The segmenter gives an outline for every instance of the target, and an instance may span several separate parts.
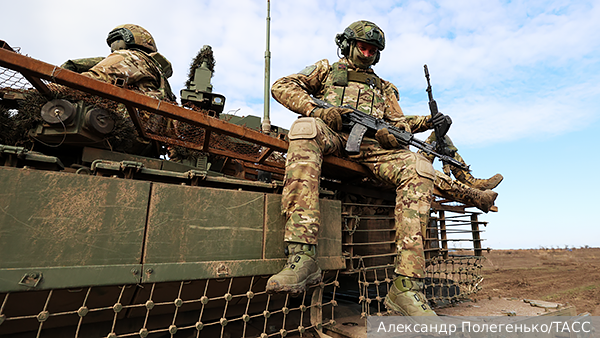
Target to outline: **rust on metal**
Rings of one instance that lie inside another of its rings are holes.
[[[262,152],[258,160],[258,163],[264,163],[265,160],[270,156],[273,151],[273,149],[271,148],[266,148],[268,149],[263,148],[262,151]]]
[[[209,131],[215,131],[221,134],[228,135],[266,147],[276,151],[287,152],[288,142],[279,138],[270,136],[246,127],[235,125],[210,116],[193,111],[168,102],[157,99],[84,76],[68,70],[4,49],[0,49],[0,66],[15,70],[33,78],[51,81],[79,90],[130,106],[163,116],[205,128]],[[368,175],[366,169],[358,163],[332,156],[328,156],[323,160],[327,165],[348,170],[356,174]],[[212,153],[229,156],[233,154],[224,154],[211,149]],[[195,146],[191,149],[202,150],[202,147]],[[255,162],[255,158],[243,160]]]
[[[136,108],[129,104],[125,104],[126,108],[136,129],[140,135],[140,136],[144,137],[148,137],[147,136],[140,122],[139,117],[139,112]]]
[[[39,92],[47,98],[51,99],[52,97],[50,89],[38,78],[32,75],[26,71],[20,71],[23,75]],[[2,40],[0,40],[0,49],[4,49],[12,52],[16,52],[9,44]]]
[[[209,143],[212,135],[211,136],[212,132],[211,130],[206,130],[205,135],[204,133],[204,138],[201,150],[204,151],[208,151],[209,147]]]
[[[192,111],[165,101],[160,100],[84,76],[76,73],[35,59],[2,49],[0,53],[0,65],[23,73],[28,73],[39,78],[51,81],[93,94],[111,100],[128,105],[170,118],[176,119],[194,125],[217,131],[223,134],[235,137],[261,145],[270,146],[279,151],[286,151],[288,146],[286,142],[251,129],[233,124]]]

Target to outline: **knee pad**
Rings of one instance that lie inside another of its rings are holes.
[[[434,181],[436,176],[436,173],[430,161],[422,155],[418,154],[415,154],[416,158],[416,171],[419,176],[430,179],[430,180]]]
[[[311,117],[302,117],[293,122],[293,123],[288,134],[289,140],[306,139],[314,139],[317,134],[317,130],[316,119]]]

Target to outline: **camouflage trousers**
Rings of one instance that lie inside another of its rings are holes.
[[[451,140],[449,136],[445,135],[444,139],[447,146],[447,149],[454,152],[453,158],[459,162],[465,163],[463,159],[458,152],[458,150]],[[428,154],[421,150],[419,150],[418,153],[424,156],[428,159],[433,163],[435,156],[430,154]],[[435,132],[432,132],[429,137],[424,142],[431,144],[436,141],[436,137]],[[444,165],[443,170],[446,175],[451,175],[451,165]]]
[[[397,253],[396,266],[396,273],[401,275],[420,278],[424,277],[425,262],[423,248],[423,237],[429,216],[435,172],[429,161],[422,156],[405,149],[383,150],[374,139],[365,138],[362,143],[360,155],[349,157],[362,164],[370,170],[374,177],[396,188],[395,220]],[[319,119],[315,119],[316,125],[316,137],[291,140],[287,155],[285,182],[282,198],[282,211],[287,217],[284,240],[290,242],[316,244],[320,225],[319,190],[322,160],[325,155],[345,156],[344,149],[348,135],[344,133],[336,133]]]

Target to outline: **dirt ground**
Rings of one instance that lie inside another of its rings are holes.
[[[588,312],[594,316],[600,316],[600,248],[583,248],[581,249],[545,249],[513,250],[493,250],[489,253],[485,253],[486,259],[483,270],[483,289],[473,298],[482,300],[492,298],[507,298],[532,299],[571,305],[575,307],[577,314]]]

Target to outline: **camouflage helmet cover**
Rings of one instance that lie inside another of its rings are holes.
[[[124,24],[116,27],[109,33],[106,41],[109,46],[115,41],[122,40],[126,43],[127,48],[137,48],[150,53],[158,51],[154,40],[151,34],[147,30],[140,26],[132,24]]]
[[[343,54],[346,56],[350,46],[350,41],[362,41],[374,45],[381,51],[385,48],[385,37],[383,31],[375,24],[369,21],[361,20],[362,21],[357,21],[351,24],[345,29],[343,33],[336,36],[336,43],[341,49]]]

